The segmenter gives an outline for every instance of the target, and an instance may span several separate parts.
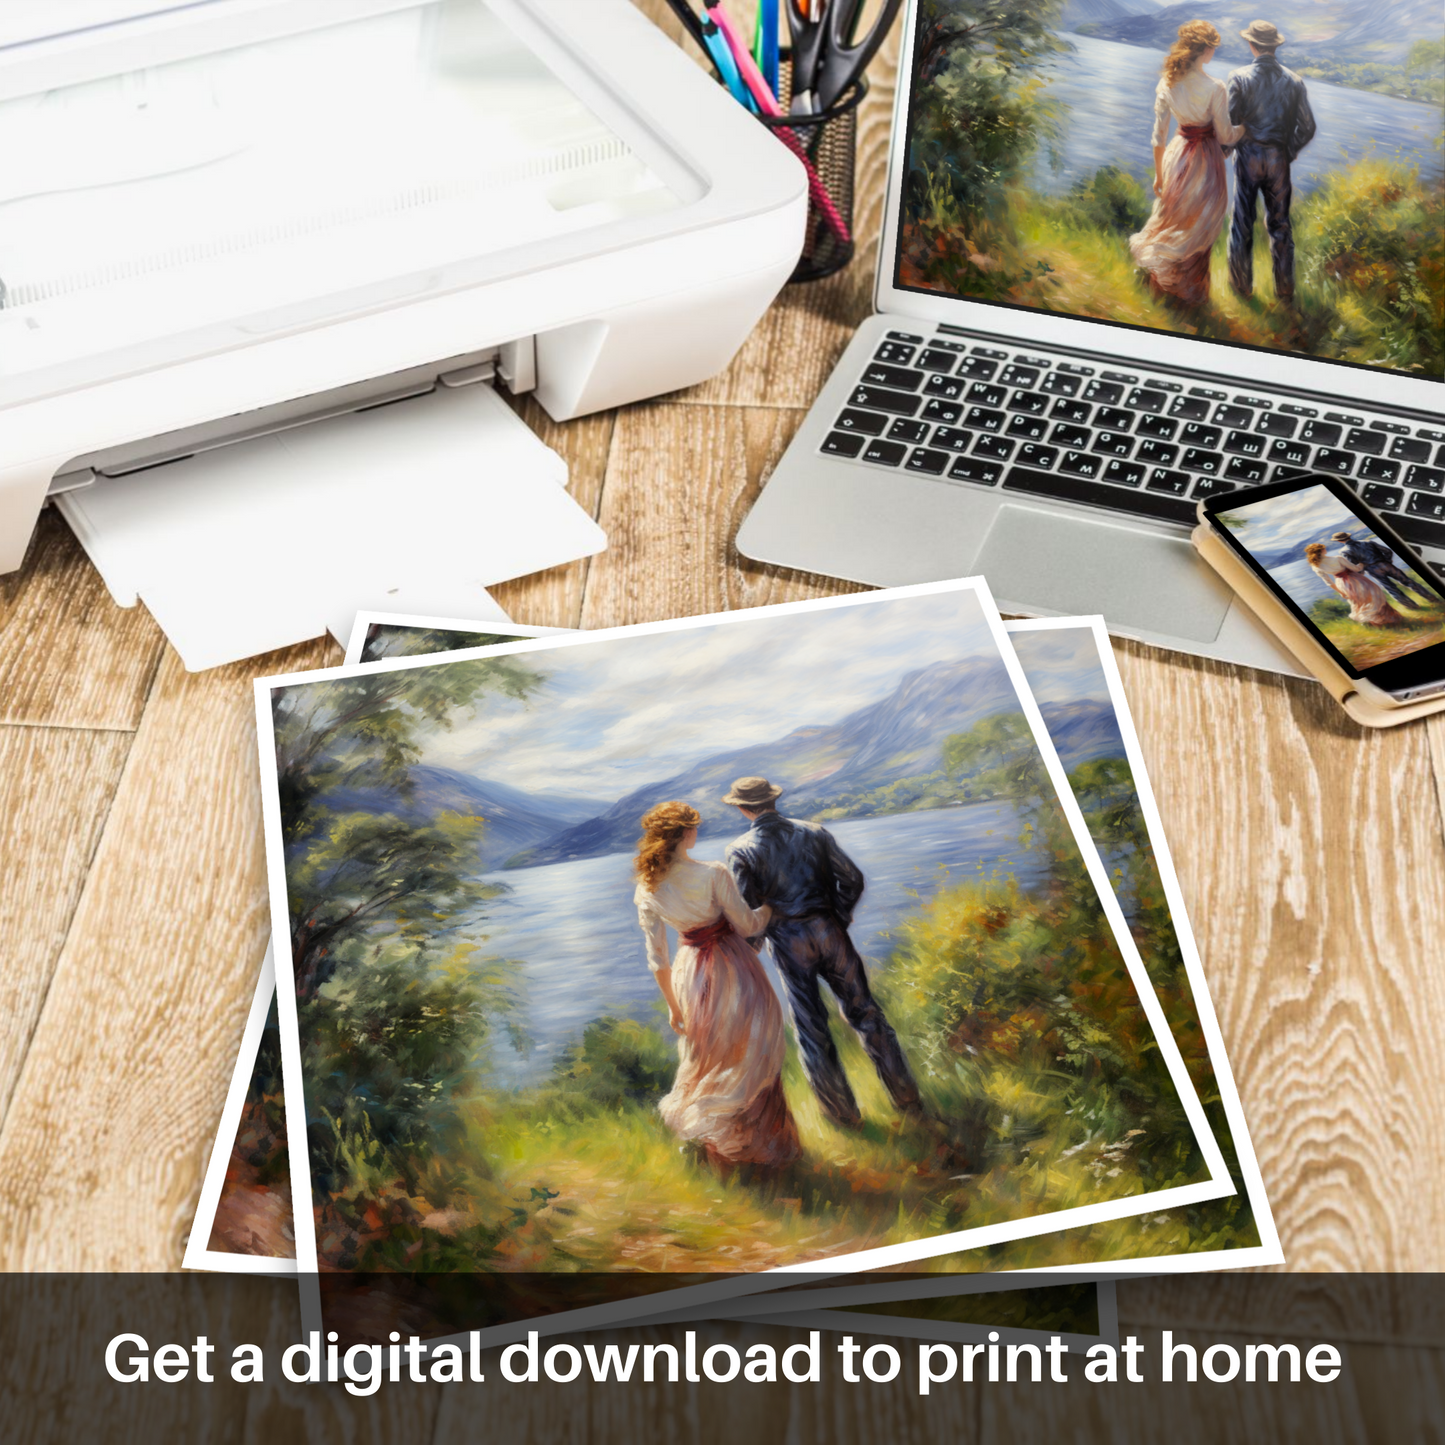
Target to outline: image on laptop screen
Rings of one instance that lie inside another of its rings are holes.
[[[1292,0],[1160,5],[1140,0],[919,0],[895,284],[901,287],[1380,368],[1438,380],[1445,376],[1445,22],[1439,0]]]

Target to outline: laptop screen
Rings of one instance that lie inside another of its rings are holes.
[[[1445,377],[1445,20],[1436,0],[1285,0],[1264,10],[1265,21],[1209,4],[1192,20],[1182,5],[1161,9],[1149,0],[919,0],[894,282],[900,288],[1395,371],[1438,381]]]

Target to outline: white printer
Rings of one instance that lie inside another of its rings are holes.
[[[0,573],[17,568],[46,496],[56,497],[121,603],[145,599],[174,638],[191,621],[187,665],[202,666],[338,627],[362,606],[459,616],[487,583],[599,549],[602,536],[556,484],[566,471],[489,388],[532,393],[558,421],[689,385],[723,369],[790,273],[802,244],[807,181],[796,159],[625,0],[19,0],[0,19]],[[235,635],[213,647],[196,640],[228,617]]]

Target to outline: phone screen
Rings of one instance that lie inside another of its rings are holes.
[[[1208,508],[1209,520],[1231,546],[1355,678],[1366,678],[1393,693],[1445,678],[1445,593],[1424,564],[1379,518],[1362,506],[1344,484],[1323,478],[1307,478],[1218,500]]]

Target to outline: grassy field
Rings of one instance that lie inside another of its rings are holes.
[[[1012,188],[1003,217],[969,224],[947,207],[904,227],[902,264],[905,283],[977,297],[1328,358],[1381,365],[1438,376],[1445,367],[1445,204],[1440,187],[1425,187],[1414,170],[1382,160],[1366,160],[1333,175],[1325,186],[1296,201],[1293,214],[1296,249],[1295,305],[1284,307],[1273,296],[1270,259],[1261,217],[1255,236],[1253,297],[1240,299],[1228,287],[1226,226],[1211,255],[1211,300],[1193,311],[1153,296],[1128,251],[1127,239],[1147,218],[1153,198],[1136,179],[1107,167],[1063,197],[1041,198],[1023,187]]]
[[[1358,668],[1367,668],[1445,640],[1445,603],[1411,608],[1391,598],[1391,605],[1407,620],[1405,627],[1378,627],[1350,621],[1348,604],[1341,597],[1320,598],[1310,610],[1310,614],[1336,648]]]

